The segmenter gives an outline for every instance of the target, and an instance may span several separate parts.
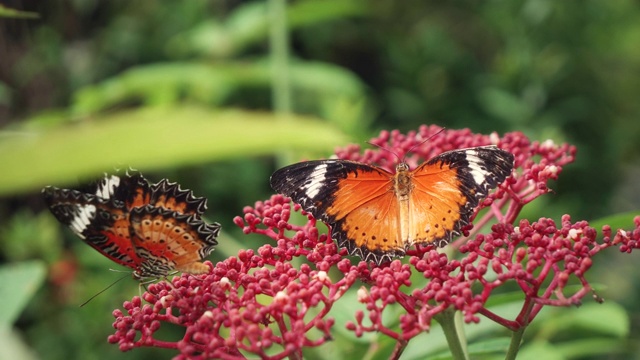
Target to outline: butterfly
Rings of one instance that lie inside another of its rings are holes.
[[[376,166],[353,161],[333,159],[301,162],[279,169],[271,175],[270,184],[274,190],[291,198],[305,210],[331,227],[331,235],[338,245],[347,249],[349,254],[358,256],[366,261],[373,261],[378,264],[390,261],[395,257],[402,257],[411,246],[418,244],[446,245],[453,235],[460,233],[461,227],[468,224],[475,208],[488,192],[503,182],[513,169],[514,155],[493,145],[445,152],[429,160],[411,171],[407,162],[400,162],[396,167],[395,174]]]
[[[134,278],[145,282],[166,276],[176,271],[197,274],[209,272],[209,267],[200,262],[213,251],[220,228],[220,223],[207,224],[201,217],[206,208],[206,199],[194,196],[191,190],[182,190],[179,185],[164,179],[155,184],[151,184],[138,172],[124,176],[106,175],[100,180],[88,186],[84,191],[46,187],[42,191],[46,203],[53,215],[62,223],[66,225],[86,243],[111,260],[132,269]]]

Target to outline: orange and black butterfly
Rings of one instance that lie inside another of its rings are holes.
[[[331,234],[340,247],[346,247],[349,253],[379,264],[404,255],[408,248],[416,244],[446,245],[454,234],[459,234],[461,227],[468,224],[475,208],[488,192],[503,182],[513,169],[514,155],[493,145],[445,152],[429,160],[411,171],[406,162],[399,163],[394,174],[379,167],[347,160],[320,160],[297,163],[277,170],[270,178],[271,187],[276,191],[290,197],[304,209],[331,227]]]
[[[201,217],[206,208],[206,199],[194,196],[190,190],[182,190],[178,184],[164,179],[158,183],[150,184],[140,173],[128,174],[124,176],[110,175],[90,185],[84,191],[46,187],[42,192],[46,203],[53,214],[60,222],[66,225],[85,242],[105,256],[115,262],[133,269],[133,277],[144,282],[165,276],[176,271],[198,274],[209,272],[209,267],[200,262],[213,251],[221,226],[217,223],[208,224]]]

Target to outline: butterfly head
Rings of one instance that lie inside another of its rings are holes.
[[[401,173],[408,172],[410,169],[409,165],[403,160],[396,165],[396,173]]]

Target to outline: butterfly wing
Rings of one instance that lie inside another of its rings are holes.
[[[129,170],[123,176],[115,175],[106,175],[101,179],[90,184],[84,189],[85,192],[106,200],[110,199],[114,201],[124,203],[125,209],[130,209],[134,207],[144,206],[150,202],[152,193],[147,180],[137,171]]]
[[[399,208],[392,181],[394,175],[382,169],[353,161],[337,160],[319,160],[294,164],[280,169],[273,174],[270,181],[272,188],[276,191],[290,197],[304,209],[332,227],[332,237],[337,241],[338,246],[347,248],[349,253],[359,256],[366,261],[371,260],[379,262],[404,254],[404,243],[400,236],[399,223]]]
[[[493,146],[488,146],[445,152],[427,161],[412,172],[412,180],[413,188],[410,195],[409,228],[410,243],[434,243],[438,246],[443,246],[449,242],[452,235],[459,233],[462,226],[468,224],[475,208],[483,198],[487,196],[488,192],[503,182],[513,169],[513,154]]]
[[[208,224],[195,215],[187,215],[151,205],[135,208],[130,213],[131,232],[136,254],[142,261],[138,275],[143,278],[165,276],[173,270],[197,274],[208,272],[209,268],[200,261],[209,255],[217,244],[216,238],[219,233],[220,225],[216,223]]]
[[[185,190],[181,189],[179,184],[174,182],[170,182],[166,179],[164,179],[159,182],[151,186],[151,191],[152,195],[150,201],[153,206],[177,212],[177,213],[190,215],[191,213],[199,216],[203,214],[207,207],[205,198],[194,196],[191,190]]]
[[[112,199],[104,199],[92,194],[87,194],[76,190],[62,189],[51,187],[45,187],[42,192],[46,203],[53,215],[62,223],[66,225],[78,236],[89,245],[108,258],[117,263],[136,270],[140,261],[135,252],[130,239],[128,215],[123,202],[119,202]]]

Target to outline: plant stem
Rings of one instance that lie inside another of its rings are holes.
[[[292,96],[289,69],[289,38],[287,22],[287,0],[269,0],[268,3],[270,38],[271,91],[272,91],[272,108],[279,121],[285,123],[290,121],[290,115],[292,112]],[[279,165],[290,164],[293,160],[293,154],[289,151],[279,153],[277,161]]]
[[[516,359],[524,333],[526,327],[522,326],[517,330],[513,332],[509,346],[504,360],[512,360]]]
[[[451,351],[452,359],[457,360],[467,360],[470,359],[466,350],[466,346],[463,346],[455,319],[456,313],[455,309],[449,307],[448,309],[433,317],[441,326],[448,343],[450,351]]]
[[[271,53],[272,87],[272,103],[274,111],[278,114],[288,114],[292,112],[291,95],[291,88],[288,63],[289,59],[289,40],[287,22],[286,0],[269,0],[268,4],[269,14],[270,41]]]

